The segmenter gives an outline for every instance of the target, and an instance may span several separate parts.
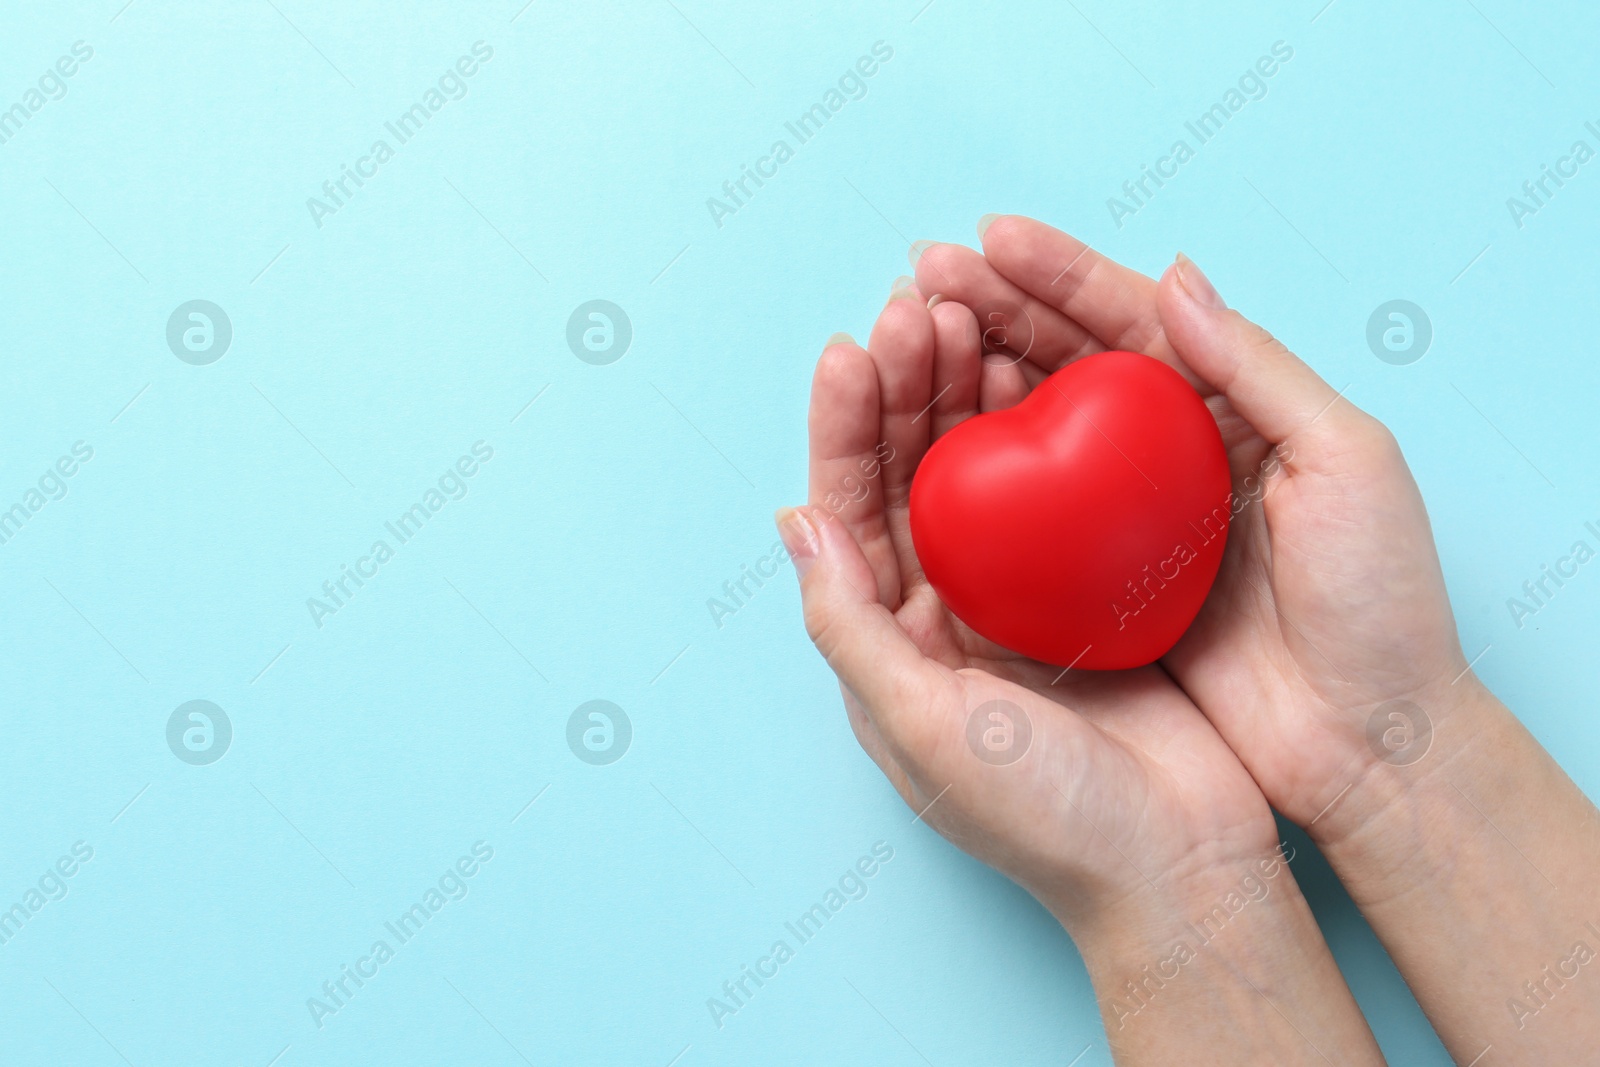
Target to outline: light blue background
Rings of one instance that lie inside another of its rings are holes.
[[[1600,162],[1591,163],[1520,230],[1505,202],[1600,118],[1592,6],[1481,1],[1128,4],[824,3],[797,8],[687,0],[571,4],[116,0],[0,6],[0,108],[82,39],[95,55],[0,151],[1,508],[81,438],[95,456],[1,551],[0,908],[81,839],[95,856],[0,952],[0,1062],[39,1064],[646,1064],[1049,1064],[1110,1062],[1090,989],[1070,942],[1026,895],[913,821],[851,739],[832,679],[804,638],[788,568],[718,629],[706,601],[772,548],[771,510],[803,495],[804,413],[811,362],[834,329],[863,336],[915,238],[969,241],[983,211],[1036,214],[1151,273],[1185,250],[1221,289],[1396,430],[1427,496],[1468,654],[1589,793],[1600,784],[1593,702],[1600,575],[1585,572],[1521,630],[1505,602],[1598,519],[1593,328]],[[1297,870],[1388,1055],[1399,1064],[1449,1062],[1380,947],[1302,838]],[[879,839],[895,859],[720,1032],[704,1004]],[[480,439],[495,457],[347,606],[316,628],[304,603]],[[1105,204],[1279,39],[1295,56],[1150,204],[1116,228]],[[704,203],[880,40],[895,57],[750,203],[718,228]],[[479,839],[495,858],[320,1031],[305,1004]],[[315,226],[305,203],[479,39],[494,57],[340,212]],[[1367,315],[1393,297],[1425,307],[1436,338],[1420,363],[1391,367],[1365,347]],[[594,297],[625,307],[636,335],[620,363],[591,367],[565,346],[567,315]],[[635,738],[620,763],[590,767],[566,748],[567,715],[596,697],[626,708]],[[219,763],[186,766],[165,745],[168,714],[196,697],[226,708],[236,736]],[[194,297],[226,308],[236,336],[219,363],[188,366],[164,342],[168,314]]]

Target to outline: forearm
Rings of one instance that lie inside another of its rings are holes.
[[[1163,881],[1116,908],[1086,917],[1058,913],[1077,944],[1092,978],[1115,1060],[1122,1067],[1151,1064],[1382,1064],[1381,1054],[1322,937],[1282,853],[1268,853],[1233,870],[1215,870],[1177,887]]]
[[[1491,1047],[1494,1064],[1584,1062],[1600,1045],[1600,832],[1595,809],[1542,747],[1493,696],[1469,678],[1461,693],[1435,703],[1433,747],[1413,766],[1378,765],[1311,827],[1311,832],[1386,947],[1453,1056],[1461,1063],[1474,1063]]]

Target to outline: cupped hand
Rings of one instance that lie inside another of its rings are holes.
[[[1024,216],[992,216],[982,236],[984,254],[956,245],[917,246],[916,278],[919,289],[985,312],[995,326],[990,338],[1011,344],[989,371],[994,395],[1014,403],[1033,384],[1073,359],[1112,348],[1142,352],[1174,366],[1206,397],[1229,451],[1236,507],[1222,568],[1199,618],[1161,664],[1227,740],[1273,805],[1300,824],[1314,823],[1348,788],[1384,761],[1384,738],[1417,725],[1415,712],[1403,709],[1391,723],[1383,708],[1403,699],[1423,710],[1448,708],[1467,674],[1423,500],[1393,437],[1381,423],[1356,408],[1269,333],[1226,306],[1196,265],[1181,256],[1157,281],[1112,261],[1070,236]]]
[[[828,345],[816,369],[810,408],[810,504],[779,513],[779,526],[800,575],[807,630],[839,678],[850,722],[861,744],[920,818],[972,854],[1004,871],[1035,895],[1072,930],[1127,905],[1183,899],[1182,887],[1271,853],[1277,833],[1269,808],[1250,776],[1207,719],[1159,665],[1115,674],[1071,671],[1019,657],[977,636],[947,611],[920,571],[911,540],[907,505],[912,477],[930,442],[979,411],[1014,403],[1027,388],[1006,369],[982,360],[978,325],[971,310],[953,301],[927,306],[920,290],[908,285],[887,302],[864,349],[847,339]]]

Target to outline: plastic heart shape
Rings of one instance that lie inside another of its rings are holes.
[[[1121,670],[1151,663],[1171,649],[1199,613],[1220,565],[1233,506],[1228,461],[1216,422],[1199,395],[1176,371],[1155,359],[1132,352],[1112,351],[1081,358],[1050,375],[1016,407],[969,418],[932,444],[915,474],[910,497],[911,531],[920,566],[947,607],[978,634],[1019,653],[1056,666]]]

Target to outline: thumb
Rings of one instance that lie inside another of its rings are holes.
[[[816,507],[782,508],[775,517],[781,537],[799,575],[806,628],[815,645],[842,682],[859,699],[870,719],[896,753],[919,753],[934,702],[946,696],[954,679],[925,657],[900,627],[893,614],[877,598],[877,581],[859,545],[844,524]]]
[[[1341,395],[1266,330],[1227,307],[1211,283],[1193,262],[1180,253],[1159,280],[1157,306],[1165,335],[1183,361],[1202,379],[1228,398],[1234,409],[1274,446],[1293,437],[1341,433],[1367,417],[1347,402],[1338,402]]]

